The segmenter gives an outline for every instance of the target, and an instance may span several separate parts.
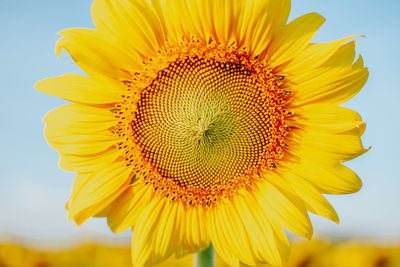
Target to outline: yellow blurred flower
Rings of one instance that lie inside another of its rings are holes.
[[[97,267],[125,267],[130,265],[130,248],[126,246],[117,246],[108,244],[88,243],[68,248],[48,249],[29,248],[16,243],[0,243],[0,266],[5,267],[69,267],[74,266]],[[400,245],[395,245],[387,246],[365,242],[313,240],[309,242],[301,241],[293,244],[289,261],[282,266],[286,267],[396,267],[400,266]],[[169,258],[155,267],[184,267],[191,266],[194,261],[193,254],[189,254],[177,259],[173,256]],[[229,267],[218,255],[216,258],[216,267]]]
[[[45,135],[49,144],[61,154],[60,166],[66,170],[78,173],[67,206],[69,216],[79,225],[92,216],[106,216],[112,230],[118,233],[132,227],[132,259],[135,266],[157,264],[174,254],[181,255],[202,250],[212,243],[223,260],[231,266],[269,264],[279,266],[289,256],[289,243],[282,227],[309,239],[313,234],[307,210],[338,223],[337,214],[321,193],[340,194],[357,192],[361,186],[360,178],[341,163],[365,153],[360,138],[366,128],[358,113],[338,105],[356,95],[367,80],[368,73],[360,56],[355,62],[355,35],[327,43],[311,43],[312,38],[324,21],[323,17],[315,13],[306,14],[287,24],[290,7],[290,0],[153,0],[117,1],[95,0],[91,10],[96,29],[69,29],[61,31],[56,47],[57,56],[64,48],[88,76],[69,74],[37,82],[35,89],[74,102],[60,107],[46,114]]]
[[[388,248],[379,247],[359,242],[344,242],[342,243],[332,244],[330,248],[315,256],[310,262],[308,266],[313,267],[387,267],[397,267],[399,262],[399,254],[396,259],[390,255]]]

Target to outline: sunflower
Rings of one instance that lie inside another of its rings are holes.
[[[45,117],[45,135],[50,145],[60,153],[60,168],[77,174],[67,206],[69,216],[79,225],[92,216],[105,216],[111,229],[118,233],[132,227],[132,259],[135,267],[160,263],[172,254],[181,255],[203,250],[212,243],[217,253],[231,266],[268,264],[278,266],[289,256],[289,243],[283,228],[310,239],[313,230],[307,211],[338,222],[338,215],[322,194],[343,194],[357,192],[361,186],[360,178],[342,163],[366,152],[360,138],[366,127],[358,113],[338,105],[356,95],[368,79],[368,72],[360,55],[355,61],[355,36],[324,43],[311,43],[312,38],[324,21],[323,17],[315,13],[309,13],[287,23],[290,7],[290,0],[115,0],[95,0],[92,7],[92,15],[96,29],[74,28],[61,31],[56,47],[57,56],[64,48],[87,76],[68,74],[39,81],[34,88],[72,102],[50,111]]]

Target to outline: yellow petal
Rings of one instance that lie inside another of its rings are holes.
[[[207,248],[210,244],[210,237],[207,228],[207,223],[206,212],[202,206],[198,206],[194,207],[190,207],[186,209],[185,224],[184,246],[187,251],[193,253]]]
[[[365,84],[367,80],[369,75],[368,70],[365,68],[354,70],[348,74],[343,74],[341,77],[337,76],[333,78],[328,78],[323,82],[319,79],[313,80],[314,92],[299,94],[301,99],[295,103],[299,106],[312,103],[323,102],[340,104],[347,101],[357,94]],[[312,85],[306,85],[310,87]]]
[[[116,124],[114,114],[109,110],[102,109],[84,105],[74,104],[66,104],[55,109],[47,113],[43,120],[46,122],[47,126],[46,133],[48,136],[55,137],[65,134],[92,134],[105,131]]]
[[[47,138],[50,146],[61,153],[71,154],[78,155],[92,155],[103,152],[107,150],[115,144],[115,139],[110,136],[103,136],[99,135],[97,136],[77,135],[73,135],[75,136],[70,136],[54,138]]]
[[[183,236],[182,225],[184,218],[184,213],[182,203],[178,202],[169,202],[166,198],[155,197],[143,211],[138,219],[136,224],[133,228],[132,237],[132,260],[134,266],[146,266],[159,263],[168,257],[181,246]]]
[[[216,205],[208,211],[208,223],[212,232],[211,241],[214,245],[216,252],[224,258],[224,260],[229,260],[231,253],[243,263],[252,266],[256,265],[255,259],[252,253],[250,245],[251,240],[250,240],[245,227],[233,205],[229,200],[224,199],[219,202],[217,207]],[[217,236],[213,236],[216,232],[220,232]],[[228,258],[226,258],[228,254]]]
[[[169,27],[177,27],[177,29],[181,29],[182,33],[186,38],[190,38],[192,34],[202,41],[206,43],[212,35],[216,36],[216,32],[212,32],[211,25],[210,11],[213,4],[211,1],[195,1],[175,0],[173,5],[174,5],[176,12],[172,13],[166,10],[167,14],[170,13],[169,19],[171,26]],[[170,1],[165,1],[164,7],[168,9]]]
[[[113,35],[119,40],[122,47],[128,52],[139,53],[147,57],[155,56],[157,50],[163,46],[166,39],[162,25],[158,16],[151,4],[150,1],[131,1],[117,0],[113,1],[101,0],[95,0],[92,6],[92,15],[95,26],[101,31],[107,32]]]
[[[274,66],[279,66],[291,60],[302,50],[310,43],[313,37],[320,26],[324,23],[325,19],[317,13],[309,13],[298,18],[289,23],[273,41],[268,49],[267,54],[267,62]]]
[[[355,42],[353,41],[344,45],[339,49],[321,66],[299,75],[294,74],[288,78],[291,90],[293,90],[296,96],[296,101],[292,104],[297,107],[303,105],[323,102],[327,103],[340,104],[348,100],[358,93],[367,81],[368,77],[368,69],[363,67],[362,59],[357,60],[353,65],[355,53]]]
[[[255,192],[260,205],[265,213],[274,221],[281,225],[290,231],[296,234],[307,238],[311,238],[313,231],[311,223],[305,207],[302,200],[295,195],[288,191],[283,189],[284,185],[280,188],[267,181],[275,179],[274,183],[278,183],[277,178],[267,174],[264,174],[266,181],[260,182],[259,187],[259,191]]]
[[[248,1],[198,1],[200,5],[196,12],[199,15],[193,21],[193,25],[200,24],[196,29],[199,32],[203,31],[204,33],[202,39],[207,41],[210,36],[216,41],[223,43],[231,43],[235,41],[238,45],[242,44],[245,37],[244,27],[245,29],[246,25],[248,30],[251,25],[255,6],[255,1],[252,0]],[[189,2],[192,10],[196,9],[196,6]]]
[[[297,140],[301,145],[301,152],[305,151],[307,153],[313,153],[316,155],[323,157],[327,157],[342,162],[350,160],[355,158],[363,154],[369,150],[363,147],[359,133],[360,133],[359,128],[354,129],[343,133],[338,134],[322,132],[318,132],[314,130],[307,129],[303,134],[294,133],[294,135],[297,139]]]
[[[157,263],[152,261],[153,259],[150,258],[153,251],[152,244],[153,233],[162,214],[166,204],[166,200],[157,198],[150,202],[150,203],[143,211],[138,220],[136,225],[132,230],[132,243],[131,247],[132,251],[132,262],[134,266],[146,266],[149,261],[154,264]]]
[[[208,212],[207,221],[208,230],[210,234],[211,241],[216,252],[229,266],[239,267],[240,266],[240,262],[239,261],[238,256],[226,243],[228,242],[225,236],[225,233],[220,230],[220,227],[217,222],[216,217],[211,214],[214,213],[218,213],[216,212]]]
[[[98,218],[102,218],[107,217],[107,215],[109,211],[111,204],[108,205],[97,213],[98,214],[96,214],[92,216]]]
[[[71,198],[71,202],[69,206],[69,218],[73,218],[77,225],[81,224],[89,218],[95,215],[104,209],[122,193],[130,183],[131,168],[122,163],[114,164],[99,171],[94,173],[85,174],[78,174],[78,177],[85,176],[84,183],[80,183],[80,187],[74,194],[74,198]]]
[[[365,123],[363,123],[361,116],[356,112],[350,109],[342,107],[337,105],[327,104],[314,104],[304,106],[297,109],[293,109],[293,112],[297,115],[294,120],[299,124],[307,127],[311,131],[316,131],[329,133],[334,134],[338,134],[343,133],[357,129],[359,130],[359,135],[361,136],[365,129]]]
[[[291,151],[301,159],[306,157],[311,160],[312,159],[319,161],[323,157],[325,162],[335,162],[333,163],[347,161],[364,153],[369,150],[364,148],[361,141],[361,137],[366,127],[359,114],[352,110],[332,104],[312,104],[293,109],[295,115],[292,122],[295,127],[303,128],[301,131],[293,132],[293,136],[298,144],[297,148],[293,147]]]
[[[340,47],[336,52],[323,66],[329,67],[344,68],[348,67],[352,65],[354,61],[356,53],[355,49],[356,45],[356,41],[354,40],[352,41],[347,43]]]
[[[280,239],[282,236],[278,229],[273,227],[270,223],[268,217],[264,214],[253,196],[248,191],[243,191],[231,200],[223,200],[215,206],[211,208],[207,214],[209,223],[208,224],[211,235],[211,240],[218,254],[227,262],[232,265],[238,266],[237,260],[246,265],[254,266],[263,262],[268,262],[276,266],[281,265],[284,258],[288,257],[288,247],[289,245],[285,235],[284,240]]]
[[[156,0],[152,3],[166,29],[170,36],[174,34],[173,41],[178,39],[182,36],[176,36],[179,31],[187,40],[193,36],[206,44],[210,38],[216,41],[227,44],[234,42],[239,47],[245,46],[251,55],[256,55],[264,51],[275,34],[275,33],[280,32],[287,20],[290,9],[290,0],[278,1],[257,1],[253,0],[247,1],[216,1]]]
[[[345,43],[357,37],[360,37],[360,35],[353,35],[333,41],[329,42],[315,43],[309,44],[304,50],[300,51],[292,61],[288,63],[284,70],[285,73],[290,73],[295,78],[303,74],[308,72],[312,72],[319,67],[328,61],[343,45]]]
[[[92,172],[117,161],[117,160],[121,155],[121,150],[112,147],[107,150],[99,154],[89,155],[77,155],[60,153],[60,159],[59,166],[64,170],[71,172]]]
[[[352,68],[353,70],[362,68],[364,67],[364,63],[361,55],[360,54],[356,61],[352,66]]]
[[[274,10],[274,16],[275,16],[273,20],[275,25],[274,28],[275,33],[274,35],[278,34],[285,26],[289,17],[289,15],[291,7],[291,1],[289,0],[274,0],[274,2],[276,2],[277,6]]]
[[[339,223],[339,219],[337,213],[327,200],[308,182],[301,178],[293,174],[288,174],[284,176],[290,183],[292,187],[301,199],[303,200],[306,207],[309,211],[315,214],[326,218],[334,222]]]
[[[203,1],[204,5],[200,10],[203,11],[203,16],[206,20],[208,28],[208,31],[214,40],[226,43],[230,41],[232,36],[232,29],[236,21],[238,21],[237,17],[238,13],[234,9],[235,4],[230,2],[222,1]]]
[[[253,54],[259,56],[259,60],[264,60],[266,55],[270,49],[271,43],[274,40],[283,32],[289,16],[291,5],[291,0],[274,0],[272,1],[256,1],[256,5],[254,9],[257,13],[253,16],[249,11],[249,15],[252,23],[247,24],[243,23],[242,31],[246,31],[246,47],[249,47],[249,51],[254,51]]]
[[[265,54],[269,47],[270,43],[278,33],[280,33],[287,21],[290,9],[290,1],[284,0],[282,1],[242,1],[248,3],[246,6],[247,8],[246,15],[238,30],[239,36],[238,41],[245,37],[245,46],[249,51],[250,54],[256,56],[260,55],[259,60],[264,59]],[[251,2],[256,2],[252,5],[248,4]]]
[[[119,233],[129,228],[134,226],[139,216],[144,209],[150,203],[151,197],[151,188],[141,183],[135,183],[126,189],[113,203],[109,211],[107,220],[108,224],[112,231]]]
[[[250,238],[250,244],[253,254],[259,263],[264,262],[268,262],[275,266],[280,266],[282,262],[286,261],[289,255],[289,244],[285,234],[283,232],[281,222],[274,219],[272,215],[264,212],[257,197],[253,196],[250,192],[243,190],[240,195],[234,198],[235,207],[243,223],[244,223],[247,234]],[[274,227],[272,224],[279,225],[279,228]]]
[[[62,36],[58,41],[56,45],[56,52],[59,57],[61,54],[61,49],[64,48],[71,56],[78,66],[88,74],[91,78],[97,78],[101,75],[108,76],[120,81],[131,79],[132,75],[143,68],[140,56],[132,51],[127,52],[122,49],[123,47],[117,39],[111,35],[93,29],[75,28],[70,28],[58,33]]]
[[[353,193],[359,191],[362,185],[362,182],[357,174],[347,167],[331,159],[322,157],[319,155],[312,152],[301,151],[297,155],[301,158],[300,162],[287,165],[287,170],[306,180],[314,185],[321,193],[332,194],[344,194]]]
[[[208,42],[209,38],[212,37],[217,38],[214,25],[213,19],[211,16],[215,6],[223,4],[222,1],[205,1],[165,0],[157,0],[152,2],[153,5],[160,17],[162,17],[170,37],[172,37],[172,41],[178,42],[182,37],[189,39],[194,36],[204,43]]]
[[[35,84],[35,89],[47,94],[59,97],[72,102],[88,104],[103,104],[120,102],[122,99],[121,95],[124,94],[119,90],[122,88],[114,88],[107,86],[105,86],[93,79],[76,74],[65,74],[61,76],[42,80]]]
[[[352,64],[354,60],[355,52],[355,40],[339,46],[334,53],[327,58],[323,58],[315,59],[315,66],[309,65],[302,69],[295,67],[292,72],[288,71],[288,82],[290,83],[294,90],[299,88],[298,95],[315,91],[315,84],[314,80],[320,80],[323,78],[325,82],[330,82],[340,76],[346,75],[352,71]],[[290,70],[290,66],[291,62],[288,65],[288,70]],[[312,44],[309,46],[315,45],[319,45],[317,44]]]
[[[186,34],[184,31],[180,32],[178,30],[182,28],[179,22],[179,17],[177,13],[178,8],[186,9],[186,2],[184,6],[177,4],[177,1],[171,0],[173,1],[165,0],[151,0],[151,4],[154,10],[158,16],[166,39],[168,40],[168,42],[174,45],[178,44],[182,37]],[[182,13],[181,16],[188,16],[189,13]],[[187,24],[191,23],[191,21],[187,21]],[[195,16],[195,14],[192,15]]]
[[[77,175],[75,179],[73,184],[72,191],[68,200],[66,204],[66,209],[68,210],[70,206],[70,203],[71,199],[75,199],[78,194],[87,183],[92,179],[92,175],[89,173],[84,173]]]
[[[174,253],[181,245],[183,237],[184,229],[183,231],[185,214],[184,208],[182,202],[179,201],[174,203],[166,205],[162,215],[158,223],[158,227],[154,230],[153,245],[153,251],[154,255],[162,261]]]
[[[46,122],[45,135],[50,145],[56,150],[62,153],[67,154],[86,155],[99,153],[107,150],[117,142],[118,138],[108,129],[115,124],[113,116],[110,111],[77,104],[71,104],[62,106],[51,111],[45,116],[44,121]]]

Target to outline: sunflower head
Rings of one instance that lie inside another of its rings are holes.
[[[162,261],[173,253],[180,254],[202,250],[212,242],[218,254],[230,265],[237,266],[241,263],[251,266],[267,263],[279,266],[288,254],[288,242],[282,227],[302,236],[311,237],[312,229],[307,210],[338,222],[336,213],[321,193],[342,194],[358,191],[362,183],[356,174],[341,164],[365,152],[360,139],[365,127],[358,113],[338,105],[354,96],[366,82],[368,73],[360,56],[355,62],[355,35],[327,43],[310,43],[324,19],[316,13],[307,14],[287,23],[291,1],[283,0],[218,1],[204,0],[134,0],[94,0],[92,14],[96,29],[64,29],[56,46],[57,55],[64,48],[88,76],[69,74],[41,81],[36,85],[37,89],[73,102],[49,112],[45,119],[47,140],[61,155],[60,167],[78,173],[67,206],[70,216],[79,225],[92,216],[106,216],[111,229],[118,233],[132,227],[132,258],[135,266],[148,265]]]

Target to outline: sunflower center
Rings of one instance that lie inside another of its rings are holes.
[[[189,205],[211,205],[219,199],[233,194],[240,188],[251,190],[252,185],[259,177],[260,168],[276,168],[276,162],[282,158],[285,144],[285,138],[289,130],[285,120],[289,115],[285,110],[288,94],[282,87],[282,77],[274,74],[272,70],[255,59],[250,59],[244,52],[233,49],[227,51],[225,47],[204,47],[196,43],[190,43],[188,49],[162,64],[151,62],[148,67],[149,74],[138,74],[132,82],[125,82],[129,93],[124,96],[125,100],[115,108],[118,121],[116,132],[124,141],[119,144],[119,148],[125,151],[125,159],[128,165],[132,165],[145,182],[153,185],[155,191],[174,200],[180,200]]]
[[[175,62],[161,72],[151,85],[142,92],[136,116],[132,123],[132,128],[136,139],[142,149],[143,156],[147,159],[164,179],[169,179],[184,187],[191,186],[204,189],[233,182],[255,168],[264,157],[269,139],[269,111],[262,93],[262,89],[253,78],[251,71],[236,63],[221,63],[198,58],[193,58]]]

